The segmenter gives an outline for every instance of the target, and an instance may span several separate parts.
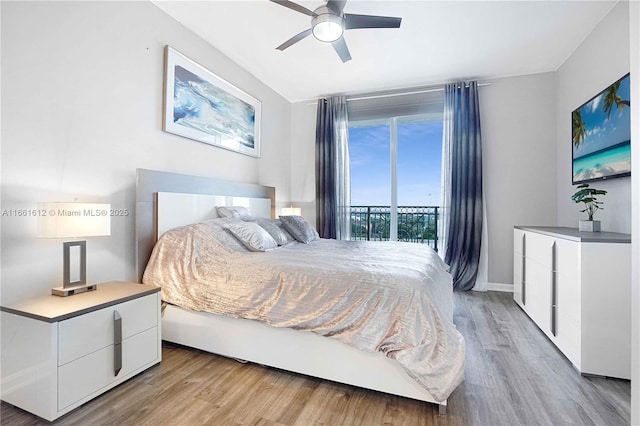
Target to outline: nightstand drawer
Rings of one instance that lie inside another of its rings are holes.
[[[157,315],[159,303],[158,293],[152,294],[66,320],[59,323],[59,348],[58,365],[61,366],[79,358],[113,344],[114,340],[114,311],[118,312],[122,319],[122,340],[126,339],[143,331],[157,326]]]
[[[71,405],[84,399],[88,400],[92,398],[96,392],[100,392],[113,382],[127,379],[131,374],[148,366],[159,358],[158,349],[158,329],[154,327],[124,340],[122,344],[122,368],[118,375],[114,376],[114,351],[113,344],[60,367],[58,371],[58,410],[62,410]]]

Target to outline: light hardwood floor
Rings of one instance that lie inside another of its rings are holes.
[[[455,293],[455,323],[465,338],[467,346],[465,380],[450,397],[447,415],[438,415],[437,406],[254,365],[241,363],[197,350],[169,344],[163,346],[163,362],[56,421],[61,425],[303,425],[487,425],[626,425],[630,418],[630,385],[628,381],[602,378],[582,377],[515,304],[508,293],[484,292]],[[48,423],[3,402],[0,408],[0,420],[3,425],[32,425]]]

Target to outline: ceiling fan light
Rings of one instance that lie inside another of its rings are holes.
[[[331,14],[323,14],[315,17],[312,22],[313,28],[312,32],[315,38],[324,42],[332,42],[338,40],[342,35],[344,30],[341,17]]]

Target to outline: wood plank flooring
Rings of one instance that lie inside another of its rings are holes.
[[[624,425],[630,422],[630,382],[622,380],[582,377],[515,304],[508,293],[484,292],[455,293],[455,323],[466,339],[466,379],[450,396],[447,415],[438,415],[438,406],[250,364],[246,364],[193,349],[164,343],[163,362],[56,421],[60,425],[241,425],[271,426],[352,425],[480,425],[487,426],[510,425]],[[3,402],[0,407],[0,424],[13,426],[49,424],[34,416]]]

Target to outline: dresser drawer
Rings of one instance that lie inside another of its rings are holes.
[[[561,239],[556,239],[557,255],[556,269],[559,274],[569,277],[575,278],[576,283],[575,287],[579,287],[577,281],[579,280],[580,262],[580,245],[579,243]],[[577,299],[579,302],[579,297]]]
[[[122,368],[118,375],[114,376],[114,345],[108,346],[60,367],[58,371],[58,410],[62,410],[72,404],[84,399],[92,399],[94,393],[103,391],[108,386],[114,382],[124,380],[129,375],[137,370],[147,367],[155,360],[159,359],[158,329],[154,327],[124,340],[122,344]]]
[[[530,232],[526,233],[526,257],[536,262],[546,268],[551,269],[552,257],[552,246],[555,241],[553,237]]]
[[[522,256],[523,252],[523,238],[525,234],[525,232],[521,230],[517,229],[514,229],[513,243],[514,253],[514,254],[518,256]]]
[[[60,322],[58,331],[59,346],[58,365],[61,366],[79,358],[113,344],[114,340],[114,311],[118,312],[122,319],[122,340],[144,331],[157,326],[157,315],[159,303],[158,293],[152,294],[82,315]]]
[[[581,359],[580,358],[580,342],[581,328],[579,320],[575,320],[571,317],[565,316],[563,311],[559,308],[558,313],[557,333],[556,336],[551,336],[552,341],[564,354],[574,366],[580,370]]]

